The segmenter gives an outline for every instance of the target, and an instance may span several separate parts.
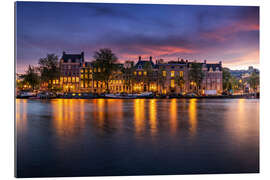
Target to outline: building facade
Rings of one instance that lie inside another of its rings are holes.
[[[158,94],[184,94],[195,91],[204,94],[222,94],[222,63],[220,62],[215,64],[213,63],[190,61],[181,59],[181,60],[165,62],[161,60],[156,60],[155,64],[151,55],[148,60],[143,59],[139,56],[138,60],[135,64],[129,61],[122,64],[115,64],[119,67],[112,74],[108,82],[108,89],[110,93],[133,93],[152,92]],[[61,74],[59,82],[64,92],[83,92],[100,94],[101,93],[106,93],[106,83],[99,81],[94,78],[95,73],[99,73],[103,70],[94,66],[94,62],[88,62],[84,61],[84,53],[78,54],[66,54],[64,51],[60,63],[60,68]],[[190,72],[194,63],[198,64],[201,66],[203,77],[199,86],[195,86],[195,82],[190,81]],[[195,89],[196,87],[200,89]]]

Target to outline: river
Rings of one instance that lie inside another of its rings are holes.
[[[253,99],[89,99],[66,99],[38,100],[16,99],[16,167],[17,177],[82,176],[132,175],[187,174],[222,173],[254,173],[259,172],[259,99]]]

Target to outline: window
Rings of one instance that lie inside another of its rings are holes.
[[[85,69],[85,73],[88,73],[88,69]]]
[[[75,77],[72,77],[72,82],[75,82]]]
[[[140,77],[142,74],[142,72],[140,70],[139,73]]]
[[[171,71],[171,77],[174,77],[175,75],[175,71]]]
[[[67,77],[64,77],[64,82],[67,82]]]
[[[137,73],[138,72],[134,71],[134,75],[137,75]]]
[[[68,77],[68,82],[71,82],[71,77]]]
[[[179,73],[180,77],[183,77],[183,71],[180,71]]]
[[[166,76],[166,71],[163,71],[162,74],[165,78]]]
[[[76,82],[79,82],[79,77],[76,77]]]
[[[147,72],[145,70],[144,73],[145,77],[147,74]]]
[[[84,77],[83,73],[82,75],[81,73],[81,79],[85,78]]]
[[[85,71],[82,69],[79,71],[82,73]]]
[[[174,88],[175,87],[175,83],[173,79],[171,81],[171,87]]]

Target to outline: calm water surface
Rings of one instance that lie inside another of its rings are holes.
[[[259,172],[259,100],[243,99],[136,99],[129,100],[105,99],[84,100],[80,99],[29,100],[22,99],[16,99],[17,175],[19,177],[62,176],[88,176],[113,175],[170,174],[213,173],[234,173]]]

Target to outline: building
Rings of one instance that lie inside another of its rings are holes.
[[[59,67],[60,65],[60,86],[63,90],[65,92],[78,92],[80,89],[80,71],[81,67],[84,62],[84,52],[81,52],[81,54],[66,54],[64,51],[61,57]]]
[[[190,61],[181,59],[181,60],[165,62],[164,60],[156,60],[155,64],[152,57],[143,60],[140,55],[135,65],[133,62],[129,61],[122,64],[116,64],[117,70],[112,73],[108,82],[108,88],[111,93],[131,93],[152,92],[158,94],[184,94],[195,91],[204,94],[222,94],[222,63],[213,63]],[[64,92],[77,92],[98,93],[96,94],[106,93],[106,83],[99,80],[95,79],[95,73],[99,73],[103,70],[95,66],[94,63],[84,61],[84,53],[78,54],[66,54],[64,51],[60,63],[60,68],[61,74],[59,82],[58,81]],[[196,86],[196,83],[191,81],[189,75],[194,63],[201,65],[203,74],[203,78],[200,85]],[[195,90],[198,86],[199,90]]]

